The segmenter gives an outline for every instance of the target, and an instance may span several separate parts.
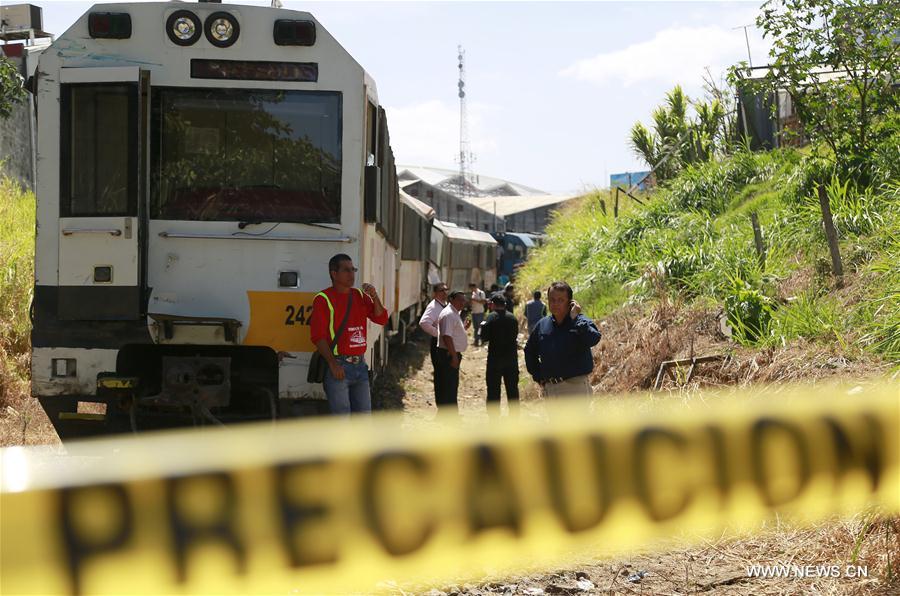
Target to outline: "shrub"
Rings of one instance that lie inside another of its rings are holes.
[[[20,361],[30,350],[30,324],[28,313],[32,298],[34,281],[33,272],[35,220],[35,198],[33,193],[23,191],[19,185],[5,175],[0,180],[0,386],[6,384],[6,374],[22,380],[27,374],[27,367],[23,368]]]

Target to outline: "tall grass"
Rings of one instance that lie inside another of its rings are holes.
[[[10,362],[30,351],[30,324],[28,314],[32,297],[34,281],[35,198],[33,193],[24,191],[12,178],[1,176],[0,181],[0,359],[6,374],[21,376],[27,373]]]
[[[721,161],[691,166],[654,193],[643,206],[629,202],[618,219],[599,208],[603,193],[588,195],[558,214],[547,229],[548,240],[519,273],[521,290],[545,287],[554,279],[568,279],[589,314],[599,318],[626,303],[665,297],[701,304],[717,303],[723,307],[739,341],[751,345],[782,345],[795,338],[835,343],[847,350],[849,340],[900,365],[900,181],[891,178],[874,186],[860,187],[840,175],[832,162],[813,151],[784,150],[765,153],[742,152]],[[829,294],[833,288],[818,196],[822,184],[829,200],[847,271],[860,279],[853,293],[840,299]],[[780,285],[803,269],[817,272],[811,286],[786,302],[779,294]],[[900,172],[900,157],[895,151],[878,151],[879,172]],[[750,213],[759,217],[766,251],[764,264],[756,251]],[[885,135],[886,144],[900,143],[900,126],[894,136]]]

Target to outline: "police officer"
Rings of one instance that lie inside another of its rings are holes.
[[[518,384],[519,377],[517,351],[518,323],[514,315],[506,309],[506,301],[502,295],[496,294],[491,298],[492,312],[482,324],[481,337],[482,341],[488,344],[486,378],[488,409],[489,415],[499,414],[501,382],[505,385],[508,405],[519,399]]]

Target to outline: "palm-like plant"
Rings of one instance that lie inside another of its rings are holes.
[[[662,181],[674,177],[685,165],[709,160],[726,150],[727,114],[720,100],[714,98],[707,102],[692,102],[679,85],[666,94],[665,103],[651,112],[652,130],[639,122],[635,123],[630,132],[630,145],[633,151],[652,168],[658,180]],[[692,105],[696,118],[690,119],[687,113]]]

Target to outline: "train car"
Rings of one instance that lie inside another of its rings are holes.
[[[436,213],[430,206],[400,190],[402,236],[401,241],[400,268],[397,275],[396,296],[397,311],[392,315],[391,326],[391,334],[405,344],[408,331],[416,326],[425,306],[430,299],[427,276],[428,259],[432,224]]]
[[[208,3],[144,2],[95,5],[41,55],[34,86],[38,105],[37,225],[33,317],[32,388],[62,438],[194,424],[218,424],[293,415],[319,409],[325,398],[320,385],[307,384],[307,367],[313,348],[308,327],[314,293],[330,285],[327,263],[332,254],[347,253],[358,266],[357,283],[373,282],[390,313],[398,310],[398,274],[402,277],[400,201],[385,115],[373,80],[310,13],[267,7]],[[386,359],[387,344],[381,327],[370,324],[367,360],[375,371]]]
[[[535,234],[507,232],[496,236],[500,251],[500,257],[498,263],[498,275],[501,280],[513,280],[517,271],[524,263],[531,251],[542,243],[542,237]]]
[[[496,241],[489,233],[460,227],[453,223],[435,220],[432,228],[429,259],[429,280],[433,282],[443,281],[453,290],[468,290],[468,284],[473,283],[482,288],[488,288],[497,281],[496,263],[498,246]]]

